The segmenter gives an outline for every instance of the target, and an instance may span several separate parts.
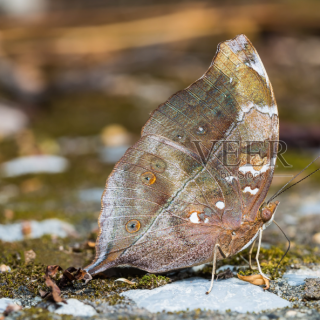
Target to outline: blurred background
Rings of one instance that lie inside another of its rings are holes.
[[[152,111],[172,94],[184,88],[200,77],[207,69],[216,51],[217,44],[241,33],[246,34],[257,49],[273,85],[280,115],[280,138],[287,143],[288,149],[284,156],[291,168],[277,167],[270,195],[274,192],[320,153],[320,2],[316,0],[238,1],[215,1],[99,0],[0,0],[0,240],[11,242],[27,238],[40,237],[45,234],[72,238],[74,249],[84,239],[94,240],[104,184],[115,163],[139,137],[141,129]],[[320,247],[320,174],[318,173],[279,197],[281,203],[276,218],[294,242]],[[270,226],[263,241],[272,244],[286,242],[277,229]],[[320,166],[319,160],[305,174]]]

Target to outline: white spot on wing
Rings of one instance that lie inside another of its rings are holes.
[[[225,206],[224,202],[220,201],[219,200],[216,204],[216,207],[220,208],[218,209],[223,209]]]
[[[239,170],[240,171],[245,174],[249,172],[253,174],[255,176],[265,172],[268,170],[269,170],[270,166],[267,164],[263,165],[261,169],[257,171],[255,170],[251,164],[247,164],[245,165],[240,167]]]
[[[205,218],[204,223],[208,223],[209,221],[209,219],[207,218]]]
[[[199,218],[197,214],[197,212],[192,212],[194,213],[191,213],[189,220],[193,223],[200,223]]]
[[[232,83],[233,79],[234,78],[230,78],[230,83]]]
[[[253,195],[257,194],[259,190],[258,188],[252,189],[248,186],[246,187],[245,187],[243,191],[244,193],[248,192]]]
[[[266,74],[264,69],[257,57],[256,55],[252,55],[253,59],[248,63],[245,64],[250,67],[256,71],[261,77],[265,78]]]

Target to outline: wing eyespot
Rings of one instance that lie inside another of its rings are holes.
[[[135,232],[139,231],[139,230],[141,226],[140,222],[138,220],[132,219],[134,220],[130,220],[127,222],[125,227],[126,227],[127,232],[131,233],[135,233]]]
[[[146,185],[150,185],[154,184],[156,180],[156,176],[151,172],[146,172],[141,174],[141,179],[142,183]]]
[[[199,126],[197,130],[197,134],[198,134],[202,135],[206,133],[206,131],[204,127],[200,126]]]
[[[166,169],[166,162],[164,160],[157,158],[155,158],[151,160],[151,169],[159,173],[161,173],[165,171]]]

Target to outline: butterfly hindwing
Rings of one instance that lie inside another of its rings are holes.
[[[256,219],[258,210],[264,200],[272,179],[273,169],[271,162],[276,157],[276,147],[270,147],[272,141],[278,141],[278,122],[277,109],[271,85],[258,54],[250,42],[243,34],[219,45],[217,53],[208,71],[192,85],[172,96],[155,110],[143,129],[141,139],[129,149],[115,167],[108,179],[102,199],[102,211],[99,219],[100,233],[96,246],[97,252],[95,261],[85,269],[94,274],[113,266],[130,265],[152,272],[161,272],[208,262],[212,257],[214,245],[218,242],[229,256],[249,241],[250,229],[259,229]]]

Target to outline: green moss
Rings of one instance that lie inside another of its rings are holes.
[[[44,281],[44,275],[45,267],[42,265],[38,265],[30,264],[16,269],[11,272],[4,273],[0,273],[0,298],[16,298],[20,290],[27,291],[30,295],[34,296],[38,295],[40,289],[47,290]]]
[[[163,276],[151,274],[147,275],[144,275],[140,280],[139,278],[136,287],[136,288],[143,289],[152,289],[166,284],[170,282],[170,279],[164,276]]]
[[[294,246],[293,247],[282,261],[278,269],[277,268],[278,264],[284,253],[282,249],[278,247],[272,247],[268,249],[261,248],[259,258],[260,263],[262,271],[266,274],[271,276],[273,280],[274,279],[281,276],[286,270],[290,265],[295,264],[301,265],[320,264],[320,253],[318,248],[313,248],[305,246]],[[238,272],[242,275],[249,275],[259,273],[255,270],[246,269]],[[255,257],[256,253],[255,249],[251,257]],[[254,266],[256,261],[253,261]]]
[[[291,249],[281,263],[278,269],[277,268],[279,262],[284,254],[285,250],[284,248],[272,246],[271,248],[267,249],[261,248],[260,250],[259,259],[262,271],[266,274],[271,276],[274,279],[280,277],[287,269],[291,264],[304,265],[320,264],[320,251],[318,247],[313,248],[306,246],[298,246],[293,243]],[[258,249],[254,248],[252,255],[252,263],[254,270],[248,269],[248,263],[244,259],[248,260],[249,248],[239,254],[226,259],[222,260],[217,263],[217,268],[224,265],[229,265],[241,267],[239,273],[246,276],[258,273],[256,269],[256,264],[255,257]],[[212,271],[212,265],[206,265],[198,274],[207,277],[211,277]]]
[[[57,239],[53,244],[50,237],[44,237],[39,240],[28,240],[12,244],[0,242],[0,246],[1,258],[0,262],[9,265],[13,271],[6,273],[0,273],[0,297],[15,298],[19,296],[21,290],[34,297],[39,295],[39,289],[48,291],[44,277],[47,264],[60,264],[65,268],[75,264],[75,257],[72,258],[72,253],[67,254],[56,249],[57,246],[65,245],[68,239]],[[65,298],[75,298],[80,300],[89,299],[100,299],[107,302],[111,305],[117,304],[125,299],[119,294],[125,290],[136,289],[152,289],[166,284],[171,280],[164,276],[148,274],[141,277],[130,278],[130,280],[135,282],[135,285],[131,285],[121,282],[115,282],[116,278],[102,279],[94,279],[85,285],[82,281],[77,281],[67,287],[62,289],[62,296]],[[24,263],[23,252],[33,248],[37,254],[36,262],[27,265]],[[46,264],[39,263],[39,260],[43,260],[42,250],[41,246],[43,246],[47,252],[50,262]],[[61,271],[53,279],[58,280],[61,275]],[[83,260],[86,253],[79,253]],[[81,262],[79,266],[84,266]]]

